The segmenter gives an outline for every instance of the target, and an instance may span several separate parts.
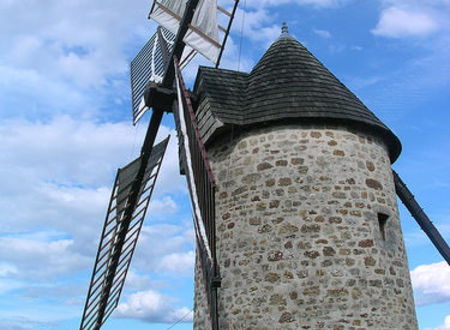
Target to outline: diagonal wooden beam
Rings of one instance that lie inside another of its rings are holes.
[[[437,229],[415,199],[414,196],[400,177],[394,170],[393,172],[396,192],[399,197],[405,206],[431,241],[442,256],[447,262],[450,266],[450,249],[448,245]]]

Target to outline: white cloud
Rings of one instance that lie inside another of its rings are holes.
[[[164,196],[163,198],[159,199],[152,199],[150,202],[149,209],[148,213],[152,215],[159,214],[166,214],[164,215],[176,213],[178,209],[178,207],[175,201],[169,196]]]
[[[166,271],[177,273],[184,273],[193,276],[193,271],[195,260],[195,251],[189,251],[181,253],[175,253],[169,254],[163,257],[159,265],[161,270]]]
[[[0,237],[0,258],[5,261],[13,264],[16,271],[15,277],[28,278],[50,278],[55,276],[72,272],[86,266],[91,263],[90,259],[79,254],[79,253],[71,251],[71,247],[74,241],[67,239],[59,239],[53,240],[50,235],[43,240],[36,238],[26,238],[20,236],[16,237]]]
[[[17,267],[16,267],[13,265],[6,263],[2,262],[1,264],[0,262],[0,277],[3,277],[13,275],[18,273]]]
[[[0,294],[4,294],[16,289],[22,288],[26,286],[26,283],[20,281],[14,280],[4,279],[0,278]]]
[[[185,307],[183,308],[172,308],[169,303],[174,300],[157,292],[150,290],[148,291],[140,292],[130,295],[127,301],[119,305],[113,316],[120,318],[137,318],[147,322],[170,323],[176,322],[180,320],[184,322],[188,322],[192,321],[193,317],[191,310]]]
[[[147,23],[145,16],[148,9],[147,0],[135,1],[132,7],[118,0],[106,1],[98,1],[94,4],[86,0],[71,0],[62,2],[51,0],[44,5],[39,1],[34,0],[24,3],[12,1],[2,7],[3,18],[0,27],[3,32],[0,40],[2,45],[8,46],[3,54],[8,62],[19,68],[31,68],[54,78],[62,77],[71,80],[80,86],[85,85],[92,86],[104,83],[106,75],[121,73],[127,70],[127,57],[124,51],[124,47],[131,37],[142,38],[142,31]]]
[[[447,315],[444,320],[444,324],[441,325],[435,328],[427,328],[424,330],[450,330],[450,315]]]
[[[347,0],[248,0],[248,5],[251,7],[267,7],[279,5],[285,5],[294,4],[299,5],[312,6],[318,8],[330,8],[339,6],[349,1]]]
[[[55,118],[47,122],[35,122],[24,120],[3,121],[0,125],[0,135],[2,139],[0,146],[0,189],[1,201],[0,231],[8,234],[0,238],[0,276],[4,277],[5,291],[11,282],[9,278],[26,278],[37,277],[41,280],[61,275],[70,275],[80,271],[90,269],[93,263],[116,168],[125,166],[138,153],[145,127],[134,129],[128,122],[110,123],[98,123],[87,120],[75,120],[66,116]],[[174,215],[179,209],[171,194],[175,194],[179,197],[186,195],[185,178],[179,175],[177,142],[173,135],[160,172],[148,217],[157,214]],[[142,264],[154,266],[144,268],[148,271],[167,268],[157,266],[165,256],[192,250],[191,227],[174,227],[170,230],[155,236],[152,227],[143,230],[143,243],[149,231],[153,233],[146,249],[155,250],[151,246],[163,239],[165,249],[155,249],[159,252],[149,255],[142,250]],[[158,140],[174,132],[162,125]]]
[[[412,11],[392,6],[383,10],[376,28],[372,30],[372,34],[388,37],[397,38],[415,36],[425,36],[434,32],[437,30],[438,26],[434,19],[426,13],[416,11]]]
[[[163,273],[169,273],[174,272],[187,274],[192,269],[193,261],[193,255],[192,251],[194,240],[194,235],[191,220],[179,225],[160,224],[150,226],[146,225],[142,228],[141,235],[136,250],[136,254],[134,258],[133,265],[143,271],[153,271],[157,270]],[[176,265],[172,262],[179,262],[180,264]]]
[[[263,42],[267,45],[273,42],[281,33],[281,22],[273,23],[276,18],[268,9],[263,7],[259,8],[251,8],[245,11],[242,9],[238,9],[234,23],[237,29],[241,30],[242,29],[244,36],[253,41]]]
[[[139,274],[132,270],[129,270],[126,279],[125,287],[129,290],[141,290],[148,289],[151,285],[151,281],[149,277],[144,275]]]
[[[416,304],[419,306],[426,305],[448,301],[450,301],[450,266],[445,262],[438,263],[427,265],[422,265],[417,267],[411,272],[411,276],[415,297]]]
[[[325,30],[317,29],[313,29],[313,32],[317,35],[321,37],[326,39],[331,38],[331,33],[329,31]]]
[[[2,231],[12,231],[24,228],[31,229],[34,224],[47,223],[62,229],[73,228],[76,220],[78,228],[82,228],[84,224],[92,226],[91,218],[96,217],[103,218],[110,192],[116,168],[124,166],[135,157],[142,139],[143,130],[134,130],[129,123],[99,123],[83,120],[74,120],[68,117],[60,117],[46,123],[23,121],[7,121],[0,124],[0,133],[2,140],[0,147],[0,177],[2,184],[0,188],[1,195],[5,196],[0,202],[3,212]],[[184,178],[179,175],[176,138],[172,138],[157,183],[157,193],[170,193],[185,192]],[[170,207],[173,212],[176,207],[167,195],[158,205]],[[174,132],[165,127],[160,127],[160,138]]]
[[[129,85],[128,81],[129,53],[136,53],[153,32],[155,26],[146,19],[149,3],[144,0],[134,1],[132,6],[120,0],[104,1],[71,0],[63,1],[49,0],[44,3],[37,0],[26,1],[1,1],[2,20],[0,22],[0,102],[0,109],[5,109],[1,116],[21,115],[28,118],[59,113],[69,113],[87,116],[97,115],[103,111],[111,111],[111,104],[129,108]],[[15,109],[7,114],[6,109]]]

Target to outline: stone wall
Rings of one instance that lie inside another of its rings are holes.
[[[371,137],[341,128],[281,126],[254,130],[233,139],[227,138],[210,148],[209,153],[218,184],[217,201],[217,249],[222,278],[222,286],[219,292],[220,329],[417,329],[412,291],[397,207],[390,162],[383,144]],[[196,295],[195,329],[209,329],[207,325],[201,324],[205,311],[201,296]],[[382,214],[389,215],[382,231],[379,223],[384,221]]]

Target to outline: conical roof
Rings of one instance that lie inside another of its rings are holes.
[[[315,57],[299,42],[289,35],[284,27],[283,33],[270,47],[253,69],[250,74],[221,69],[201,68],[196,83],[196,92],[207,96],[213,116],[223,123],[226,129],[226,124],[249,125],[255,125],[272,121],[288,121],[291,125],[295,119],[302,123],[311,122],[342,125],[368,132],[383,139],[388,147],[390,157],[392,162],[400,155],[401,145],[398,139],[387,126],[382,123],[370,110]]]

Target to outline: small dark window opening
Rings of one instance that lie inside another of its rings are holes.
[[[385,240],[386,239],[385,234],[385,229],[386,223],[389,217],[390,216],[384,213],[378,213],[378,222],[381,235],[383,240]]]

